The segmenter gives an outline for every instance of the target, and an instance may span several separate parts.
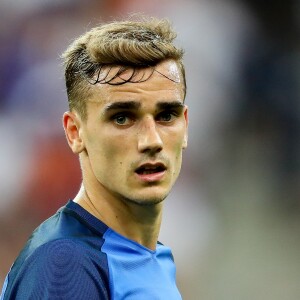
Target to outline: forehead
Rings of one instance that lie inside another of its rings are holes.
[[[133,69],[129,68],[117,76],[120,67],[118,66],[104,70],[100,78],[100,83],[97,83],[92,89],[92,98],[87,102],[94,102],[102,104],[118,101],[139,100],[137,101],[152,100],[151,102],[167,100],[173,101],[178,100],[183,102],[184,94],[184,89],[182,75],[180,70],[176,62],[172,60],[167,60],[154,67],[139,69]],[[110,83],[101,84],[101,77],[103,78],[111,76]],[[123,84],[119,83],[127,82]]]

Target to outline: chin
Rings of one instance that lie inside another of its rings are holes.
[[[140,199],[127,199],[127,202],[129,202],[136,205],[141,206],[147,207],[151,206],[155,206],[161,203],[164,199],[146,199],[148,200]]]
[[[169,193],[165,193],[167,192],[163,193],[145,193],[141,195],[131,195],[127,197],[124,197],[124,201],[132,203],[137,205],[144,206],[151,206],[156,205],[164,201],[166,197],[167,197]]]

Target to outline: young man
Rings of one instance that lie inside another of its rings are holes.
[[[82,185],[76,197],[36,229],[12,267],[4,285],[1,299],[144,299],[181,299],[175,280],[175,267],[170,249],[157,241],[161,223],[163,202],[177,178],[180,171],[183,150],[187,145],[187,108],[184,103],[186,89],[184,68],[182,60],[183,51],[173,45],[175,34],[166,20],[147,19],[140,21],[126,21],[109,23],[93,29],[74,41],[64,54],[66,83],[70,110],[63,115],[63,123],[68,143],[74,153],[78,153],[82,172]]]

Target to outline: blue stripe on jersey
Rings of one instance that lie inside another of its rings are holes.
[[[157,244],[157,249],[153,251],[137,243],[122,236],[110,229],[108,229],[103,236],[105,241],[102,247],[102,251],[107,254],[109,270],[110,286],[111,297],[115,300],[127,299],[134,300],[163,300],[167,299],[174,300],[182,299],[176,286],[175,273],[176,272],[172,254],[170,249],[160,244]]]

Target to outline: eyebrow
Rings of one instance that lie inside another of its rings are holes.
[[[166,110],[179,109],[183,109],[184,107],[185,106],[183,102],[178,101],[174,101],[170,102],[166,101],[167,102],[158,102],[156,106],[158,108],[156,109],[162,110]]]
[[[105,114],[111,111],[118,110],[138,110],[142,107],[140,102],[132,101],[118,101],[120,102],[115,102],[108,105],[104,108],[103,114]],[[156,109],[161,110],[184,109],[184,103],[179,101],[170,101],[172,102],[166,101],[161,101],[156,104]]]
[[[117,110],[123,110],[121,109],[130,110],[137,110],[139,109],[141,105],[139,102],[133,101],[121,101],[119,102],[115,102],[108,105],[104,108],[104,114],[110,111]]]

